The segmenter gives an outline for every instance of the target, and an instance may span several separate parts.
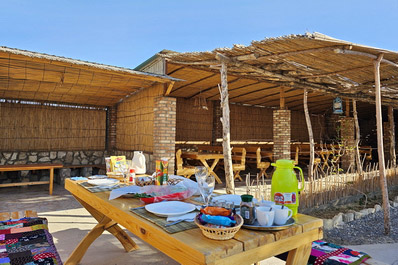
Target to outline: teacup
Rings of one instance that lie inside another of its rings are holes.
[[[274,221],[275,212],[271,207],[267,207],[263,206],[265,207],[256,207],[256,216],[258,223],[262,226],[272,226],[272,225]]]
[[[290,209],[289,208],[278,205],[274,205],[273,208],[275,211],[274,223],[277,225],[283,225],[292,217],[293,213],[294,212]]]

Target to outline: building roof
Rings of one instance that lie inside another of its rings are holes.
[[[384,104],[398,106],[398,52],[381,49],[357,44],[337,39],[318,33],[308,33],[301,35],[292,35],[266,39],[259,41],[253,41],[250,46],[235,45],[231,48],[219,48],[212,51],[180,53],[172,53],[160,54],[168,60],[167,75],[186,80],[175,85],[169,95],[190,98],[200,96],[210,100],[214,100],[219,98],[218,88],[217,84],[220,83],[220,58],[227,62],[228,72],[228,78],[231,102],[272,107],[279,107],[280,88],[284,88],[287,106],[292,109],[302,109],[303,89],[307,87],[310,91],[309,104],[320,113],[331,107],[331,99],[337,96],[354,99],[365,102],[374,102],[374,67],[373,62],[380,53],[384,56],[381,65],[382,100]]]
[[[5,47],[0,47],[0,98],[69,103],[82,105],[109,106],[116,104],[122,99],[143,88],[151,86],[156,83],[169,83],[178,80],[168,76],[141,72],[131,69],[84,61],[63,57],[28,51]]]

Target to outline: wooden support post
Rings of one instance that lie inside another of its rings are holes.
[[[390,219],[390,209],[389,204],[387,184],[386,180],[385,163],[384,158],[383,135],[382,119],[381,104],[380,66],[380,63],[383,58],[383,54],[380,54],[376,60],[374,60],[375,81],[376,95],[376,114],[377,132],[378,152],[379,164],[380,184],[382,192],[383,202],[384,218],[384,222],[385,234],[388,235],[390,234],[390,228],[391,224]]]
[[[304,109],[306,121],[308,132],[310,144],[310,154],[309,171],[308,173],[310,181],[312,182],[313,181],[314,163],[314,140],[313,133],[310,116],[309,114],[307,101],[308,97],[308,91],[305,87],[304,92]]]
[[[356,105],[356,101],[357,100],[353,99],[353,113],[355,125],[356,135],[355,144],[356,142],[356,162],[358,174],[359,173],[362,177],[363,171],[360,156],[359,148],[360,136],[360,131],[358,118]]]
[[[390,141],[390,157],[392,165],[395,169],[396,165],[396,160],[395,141],[395,131],[394,114],[394,110],[392,106],[389,106],[388,109],[388,115],[389,123],[390,135],[389,133]]]
[[[222,146],[223,144],[224,163],[226,183],[226,194],[235,194],[234,178],[232,164],[232,156],[230,144],[230,121],[229,112],[230,114],[229,105],[229,98],[227,76],[227,68],[226,63],[228,60],[228,58],[220,54],[217,54],[217,59],[221,61],[221,70],[220,68],[221,76],[221,88],[219,87],[221,98],[221,103],[220,103],[222,111],[222,116],[221,120],[223,127],[223,139]]]
[[[280,109],[285,109],[285,90],[282,86],[280,89]]]
[[[344,99],[346,100],[346,114],[345,112],[347,118],[348,117],[350,116],[350,103],[349,98]]]

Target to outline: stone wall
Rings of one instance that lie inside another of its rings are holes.
[[[101,165],[105,164],[104,159],[107,155],[107,151],[57,151],[43,152],[19,151],[17,152],[0,152],[0,165],[16,165],[25,164],[48,163],[60,163],[66,166],[71,166],[70,168],[55,169],[55,183],[63,185],[64,179],[73,176],[84,176],[91,175],[93,172],[91,167],[73,168],[72,166],[91,165]],[[49,179],[49,170],[39,170],[35,171],[2,172],[0,175],[0,183],[24,182],[35,181],[44,181]]]

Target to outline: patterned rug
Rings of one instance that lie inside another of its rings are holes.
[[[47,219],[44,218],[35,217],[31,218],[23,218],[16,220],[0,221],[0,265],[51,265],[53,264],[62,265],[62,262],[53,242],[52,235],[48,232]]]
[[[355,265],[360,264],[364,261],[371,257],[368,254],[350,249],[337,245],[323,241],[318,240],[313,242],[312,245],[311,255],[308,262],[308,265],[335,265],[350,264]]]

